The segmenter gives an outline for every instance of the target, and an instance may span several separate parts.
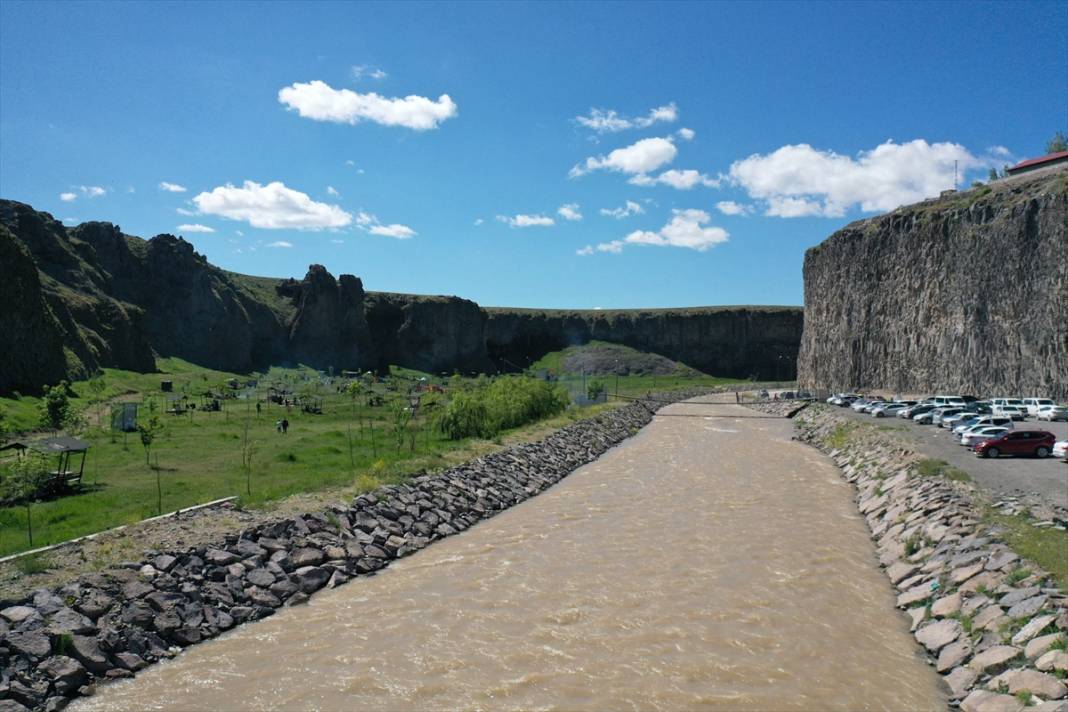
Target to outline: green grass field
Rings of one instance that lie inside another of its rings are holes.
[[[254,400],[224,400],[222,412],[195,411],[178,416],[164,412],[170,406],[160,388],[161,380],[172,380],[176,394],[187,393],[197,403],[203,390],[222,388],[229,377],[244,381],[251,377],[201,368],[178,359],[160,359],[157,373],[143,374],[106,368],[102,387],[94,394],[87,381],[72,383],[72,405],[83,414],[85,425],[77,434],[92,443],[86,462],[82,491],[32,505],[33,547],[28,540],[25,506],[0,507],[0,555],[28,550],[158,515],[157,472],[162,490],[163,513],[224,497],[241,496],[243,506],[258,507],[294,494],[341,488],[364,492],[384,483],[401,481],[414,472],[448,466],[529,433],[541,433],[615,404],[571,408],[563,415],[503,433],[492,442],[471,439],[450,441],[432,427],[433,415],[445,405],[448,394],[424,394],[422,413],[399,434],[394,415],[407,401],[407,383],[425,374],[394,367],[392,372],[398,391],[376,383],[372,392],[386,401],[382,406],[368,407],[366,394],[355,401],[332,386],[318,386],[320,379],[311,369],[275,369],[259,375],[260,412]],[[140,403],[139,420],[155,414],[165,427],[151,448],[151,466],[137,434],[110,431],[109,403],[125,400]],[[617,380],[620,395],[639,395],[648,391],[728,384],[732,380],[708,377],[623,376]],[[317,415],[262,402],[267,383],[284,384],[294,392],[321,395],[324,413]],[[22,431],[37,427],[39,398],[0,398],[9,430]],[[242,463],[246,423],[253,451],[250,484]],[[561,374],[559,383],[575,394],[582,391],[582,374]],[[274,424],[284,416],[291,422],[288,435],[279,434]],[[476,380],[453,378],[449,388],[470,388]],[[616,378],[602,377],[609,394],[615,394]],[[13,454],[0,453],[0,471]]]

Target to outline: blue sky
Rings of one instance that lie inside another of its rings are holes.
[[[362,277],[368,290],[456,294],[490,305],[591,308],[725,304],[801,304],[803,251],[845,224],[952,186],[954,159],[967,183],[999,165],[1039,154],[1052,132],[1068,128],[1068,5],[1061,3],[663,4],[321,4],[17,3],[0,3],[0,197],[24,201],[69,223],[107,219],[134,235],[181,234],[217,265],[242,273],[300,277],[312,262]]]

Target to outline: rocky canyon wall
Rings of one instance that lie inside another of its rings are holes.
[[[475,302],[457,297],[365,292],[361,280],[349,274],[335,279],[322,265],[311,265],[303,280],[253,277],[219,270],[182,238],[165,233],[148,240],[125,234],[112,223],[90,222],[67,228],[51,216],[22,203],[0,200],[0,243],[5,278],[0,287],[7,296],[0,317],[4,348],[0,352],[0,392],[33,392],[62,378],[83,378],[105,366],[151,372],[155,356],[172,356],[215,369],[245,373],[271,365],[304,364],[323,369],[382,369],[391,363],[433,373],[517,371],[550,351],[599,339],[662,354],[714,375],[774,379],[792,379],[803,319],[799,307],[708,307],[677,309],[571,311],[482,308]]]
[[[834,389],[884,388],[900,392],[942,392],[995,396],[1045,396],[1068,399],[1068,167],[1024,175],[895,210],[888,214],[851,224],[807,252],[804,263],[805,315],[798,370],[801,385]]]

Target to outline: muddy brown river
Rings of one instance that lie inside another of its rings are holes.
[[[77,710],[858,710],[945,709],[939,678],[921,659],[884,575],[878,570],[866,529],[851,500],[851,490],[828,459],[791,439],[791,423],[733,405],[671,405],[639,434],[538,497],[390,566],[382,573],[315,596],[312,601],[193,648],[127,681],[104,687]]]

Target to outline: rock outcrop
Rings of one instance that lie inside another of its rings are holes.
[[[799,380],[803,386],[837,389],[883,388],[901,392],[959,392],[990,396],[1068,396],[1068,168],[1028,174],[895,210],[888,214],[851,224],[807,252],[804,265],[805,321],[799,360]]]
[[[394,364],[432,373],[459,371],[466,374],[472,372],[493,372],[495,368],[487,353],[484,329],[486,318],[484,313],[475,302],[457,297],[409,295],[388,293],[369,293],[367,303],[367,316],[378,355],[379,368]]]
[[[51,310],[42,292],[39,275],[33,259],[26,247],[4,226],[0,224],[0,262],[4,267],[4,279],[0,280],[0,304],[9,305],[19,304],[19,308],[0,308],[0,334],[3,334],[5,356],[0,361],[0,382],[13,390],[34,391],[42,382],[49,383],[62,379],[67,374],[67,365],[63,350],[64,332]]]

